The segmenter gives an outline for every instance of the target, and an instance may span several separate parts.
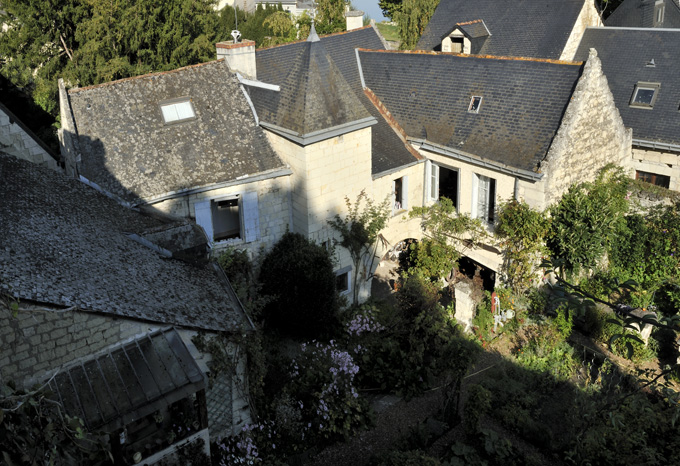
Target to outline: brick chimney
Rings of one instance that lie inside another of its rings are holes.
[[[243,40],[239,42],[226,41],[217,43],[216,45],[217,59],[223,58],[226,59],[228,66],[232,71],[241,73],[243,76],[253,80],[257,79],[256,68],[255,42],[251,40]]]

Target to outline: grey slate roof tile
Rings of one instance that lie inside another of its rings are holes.
[[[213,269],[162,257],[153,250],[129,238],[131,232],[145,237],[146,232],[158,232],[164,225],[168,228],[177,227],[126,208],[82,183],[59,173],[0,153],[0,220],[3,226],[0,230],[0,292],[10,294],[20,299],[31,300],[56,306],[77,306],[83,310],[165,324],[212,330],[233,331],[240,328],[244,317],[242,309],[228,287]]]
[[[582,70],[582,65],[534,60],[435,54],[360,51],[360,60],[367,86],[378,96],[409,136],[445,146],[513,167],[525,170],[536,170],[538,164],[546,155]],[[482,101],[479,113],[468,113],[471,96],[482,96]]]
[[[453,31],[457,24],[482,19],[492,34],[477,53],[492,55],[559,59],[580,12],[584,4],[584,0],[503,0],[441,0],[416,47],[421,50],[439,50],[442,39]]]
[[[135,202],[172,192],[236,179],[240,177],[284,167],[283,163],[271,148],[262,129],[256,125],[252,111],[239,86],[238,80],[223,60],[122,80],[96,86],[68,91],[78,134],[82,155],[81,174],[106,190],[129,202]],[[173,124],[164,124],[159,104],[166,99],[190,97],[195,111],[196,119]]]
[[[378,50],[384,48],[383,43],[373,27],[366,27],[355,30],[321,37],[321,43],[332,61],[362,106],[369,114],[377,119],[378,123],[372,126],[372,171],[374,175],[412,163],[416,160],[397,134],[364,93],[361,84],[355,49],[362,48]],[[256,54],[258,79],[263,82],[282,85],[290,72],[292,65],[305,48],[306,41],[304,41],[258,50]],[[250,87],[251,96],[257,99],[256,107],[259,115],[260,111],[271,112],[274,105],[274,92]]]
[[[680,145],[680,82],[678,78],[678,67],[680,63],[680,30],[675,30],[648,28],[633,29],[613,28],[587,28],[576,54],[577,59],[587,58],[590,48],[595,48],[602,63],[602,68],[625,126],[633,128],[633,138],[676,145]],[[637,82],[661,83],[653,109],[632,108],[629,104]],[[655,67],[645,66],[654,58]]]
[[[680,28],[680,6],[673,0],[662,0],[664,8],[663,17],[662,21],[658,23],[655,20],[655,9],[657,0],[624,0],[604,22],[606,26],[611,27],[676,28]]]

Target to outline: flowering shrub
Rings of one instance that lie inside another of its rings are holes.
[[[253,439],[253,431],[262,430],[264,426],[255,424],[251,425],[245,424],[240,435],[225,438],[217,442],[211,449],[213,465],[219,466],[242,465],[251,465],[262,464],[262,458],[259,457],[258,449]]]
[[[353,357],[346,351],[340,349],[335,341],[331,340],[329,344],[314,341],[309,344],[302,344],[300,355],[292,362],[292,380],[286,390],[293,399],[299,400],[303,426],[302,433],[303,437],[313,437],[327,440],[347,437],[358,427],[367,425],[368,404],[359,394],[355,386],[355,378],[360,369],[355,363]]]

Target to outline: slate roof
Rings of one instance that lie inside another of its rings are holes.
[[[144,237],[147,232],[175,226],[126,208],[77,180],[35,164],[0,154],[0,223],[4,226],[0,231],[0,291],[18,298],[56,306],[76,307],[82,310],[172,325],[219,331],[233,331],[239,329],[244,321],[243,311],[228,285],[211,267],[194,265],[163,257],[152,249],[130,238],[130,233]]]
[[[440,50],[442,39],[453,31],[457,24],[482,19],[492,35],[485,40],[478,53],[490,55],[513,56],[559,59],[580,12],[584,4],[584,0],[503,0],[441,0],[416,47],[421,50]]]
[[[618,28],[587,28],[576,54],[576,59],[587,57],[590,48],[595,48],[602,63],[602,68],[625,126],[633,129],[634,144],[638,139],[676,145],[680,145],[680,82],[678,78],[678,67],[680,63],[680,30],[642,28],[638,29]],[[629,105],[636,83],[640,82],[661,83],[653,109],[636,108]],[[653,58],[655,67],[646,66]]]
[[[494,162],[523,170],[536,171],[539,162],[544,158],[559,127],[563,115],[582,70],[581,63],[573,63],[465,55],[424,53],[360,51],[360,58],[366,84],[382,101],[411,138],[421,139]],[[467,112],[473,95],[482,97],[479,113]]]
[[[676,2],[672,0],[663,0],[664,7],[663,20],[657,24],[655,16],[655,5],[658,0],[624,0],[612,13],[604,22],[605,26],[612,27],[675,28],[680,28],[680,8]]]
[[[384,49],[384,44],[375,30],[370,26],[350,31],[321,37],[320,42],[335,66],[333,73],[339,72],[342,76],[361,107],[378,121],[372,127],[372,173],[376,175],[415,162],[416,158],[383,116],[363,92],[355,49],[361,47],[369,49]],[[293,64],[307,46],[306,40],[256,51],[258,81],[275,84],[283,86],[289,74],[293,73]],[[267,99],[261,98],[255,103],[259,115]],[[251,96],[261,91],[250,88]],[[273,95],[273,91],[262,91],[262,95],[267,92]]]
[[[81,174],[106,190],[129,202],[136,202],[173,192],[235,180],[240,177],[285,167],[283,163],[270,146],[262,129],[256,125],[255,118],[234,74],[228,68],[227,63],[221,60],[161,73],[156,73],[112,82],[92,87],[70,90],[69,95],[82,155]],[[166,99],[190,97],[196,115],[195,119],[173,124],[164,124],[159,104]]]

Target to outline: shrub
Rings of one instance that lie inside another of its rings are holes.
[[[441,463],[437,459],[427,455],[425,453],[418,451],[406,451],[408,452],[393,451],[382,456],[378,461],[373,463],[376,466],[439,466]]]
[[[266,324],[292,336],[314,338],[332,335],[337,327],[338,296],[335,287],[336,280],[331,259],[328,253],[322,246],[314,244],[301,235],[294,233],[286,233],[267,255],[263,261],[260,273],[263,293],[274,297],[265,308]]]

